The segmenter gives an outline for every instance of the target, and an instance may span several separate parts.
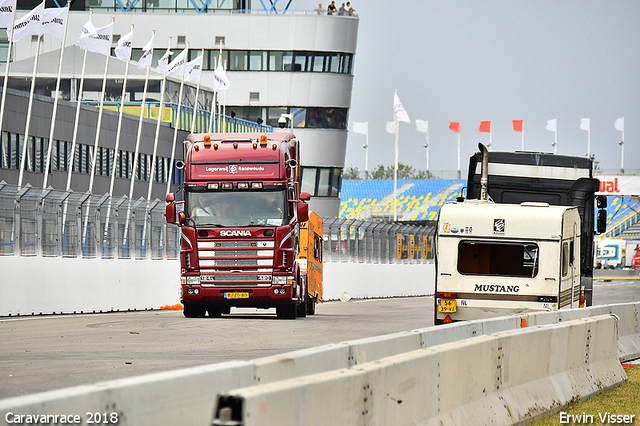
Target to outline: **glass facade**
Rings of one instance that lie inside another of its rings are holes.
[[[22,152],[24,144],[24,135],[6,132],[2,132],[0,144],[0,168],[19,170],[21,166]],[[31,172],[44,172],[46,165],[48,139],[30,136],[27,146],[24,170]],[[72,142],[55,140],[51,149],[51,160],[48,172],[67,172],[71,161]],[[73,173],[91,174],[94,146],[85,144],[77,144],[73,158]],[[113,166],[114,148],[99,147],[96,159],[95,175],[102,176],[111,176],[111,170]],[[119,150],[118,155],[118,160],[116,164],[116,178],[130,179],[133,173],[134,152]],[[152,155],[144,153],[139,153],[136,168],[136,180],[148,181],[151,175]],[[167,174],[170,158],[158,157],[154,177],[154,182],[167,183]],[[181,183],[182,172],[177,170],[172,179],[173,184]]]
[[[221,57],[227,71],[311,72],[352,74],[352,66],[353,54],[349,53],[301,51],[275,51],[253,50],[223,50]],[[203,70],[208,71],[214,71],[221,52],[217,49],[205,49],[203,53],[201,49],[193,49],[189,50],[188,59],[192,60],[203,54]],[[132,50],[132,60],[138,60],[142,54],[142,49],[138,48]],[[154,54],[154,64],[164,53],[164,49],[155,49]]]

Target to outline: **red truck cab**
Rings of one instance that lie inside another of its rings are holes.
[[[167,196],[167,222],[177,224],[181,230],[181,299],[186,317],[217,316],[230,312],[231,307],[276,308],[278,317],[294,319],[298,316],[305,316],[313,299],[309,298],[304,280],[295,259],[300,249],[299,231],[301,222],[308,220],[308,193],[300,192],[299,144],[294,135],[289,133],[223,133],[219,134],[190,134],[184,142],[184,201],[176,201],[173,193]]]

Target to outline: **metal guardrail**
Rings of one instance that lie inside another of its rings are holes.
[[[28,184],[21,188],[0,181],[0,255],[119,259],[175,259],[178,255],[179,232],[177,227],[166,223],[164,215],[164,203],[157,199],[149,202],[143,198],[131,201],[125,196],[119,198],[77,192],[35,188]]]
[[[77,192],[35,188],[28,184],[20,188],[2,181],[0,185],[0,255],[117,259],[177,259],[179,252],[180,236],[178,227],[165,222],[165,203],[160,200],[130,199],[126,196],[118,197]],[[333,262],[382,263],[423,263],[434,256],[433,248],[436,224],[429,223],[420,226],[393,222],[379,222],[330,218],[324,222],[324,261]]]
[[[428,260],[434,258],[435,221],[422,225],[417,225],[395,222],[381,222],[350,219],[333,218],[324,220],[324,261],[336,262],[379,263],[387,264],[398,263],[424,263]]]

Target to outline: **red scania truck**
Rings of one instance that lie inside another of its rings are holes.
[[[277,317],[292,319],[314,312],[318,293],[308,294],[305,275],[295,260],[300,250],[300,224],[308,220],[308,193],[300,191],[299,143],[292,133],[218,133],[214,134],[190,134],[184,142],[184,201],[176,201],[173,193],[167,194],[166,221],[180,226],[181,232],[181,299],[186,317],[219,316],[230,311],[230,307],[276,308]]]

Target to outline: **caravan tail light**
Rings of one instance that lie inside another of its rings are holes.
[[[456,299],[457,295],[456,293],[448,292],[439,292],[438,294],[438,298]]]

